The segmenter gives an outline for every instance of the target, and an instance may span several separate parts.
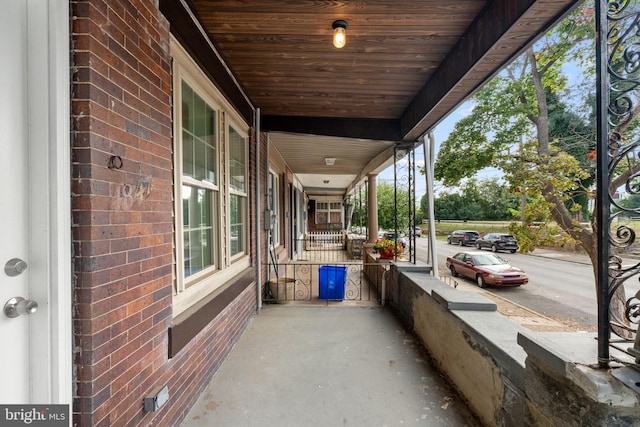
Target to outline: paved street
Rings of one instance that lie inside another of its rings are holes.
[[[533,253],[527,254],[500,253],[508,262],[525,270],[531,279],[527,285],[515,288],[491,288],[486,291],[548,317],[568,325],[570,330],[595,330],[597,323],[597,307],[595,285],[592,267],[589,258],[584,254],[554,251],[546,249],[536,249]],[[461,247],[448,245],[443,241],[439,241],[437,247],[439,270],[442,276],[450,276],[445,265],[446,257],[463,250],[476,251],[473,247]],[[426,251],[427,239],[417,239],[417,249],[418,259],[426,260]],[[629,280],[625,290],[628,296],[638,291],[640,282],[636,280]],[[471,290],[479,290],[471,280],[457,278],[460,288]],[[626,264],[636,263],[635,259],[624,259]]]

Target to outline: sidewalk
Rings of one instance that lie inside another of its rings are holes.
[[[537,248],[532,252],[528,252],[527,255],[539,257],[558,259],[566,261],[589,265],[591,265],[591,261],[589,257],[586,253],[578,253],[571,251],[562,251],[545,248]]]
[[[589,256],[585,253],[578,253],[571,251],[563,251],[546,248],[537,248],[532,252],[527,253],[527,255],[541,257],[557,259],[561,259],[566,261],[590,265],[592,264]],[[636,253],[623,254],[622,259],[623,265],[631,265],[640,262],[640,254]]]

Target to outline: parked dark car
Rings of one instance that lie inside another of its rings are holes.
[[[493,252],[502,251],[506,251],[514,253],[519,249],[517,242],[514,236],[508,234],[496,233],[490,233],[476,240],[475,245],[477,249],[490,248]]]
[[[454,278],[460,275],[474,280],[479,287],[483,288],[488,285],[495,286],[519,286],[528,283],[528,275],[522,270],[509,264],[497,254],[482,252],[460,252],[452,257],[448,257],[446,261],[446,265]]]
[[[477,231],[469,230],[456,230],[451,232],[447,238],[447,244],[457,244],[461,246],[473,246],[476,241],[479,237],[479,233]]]

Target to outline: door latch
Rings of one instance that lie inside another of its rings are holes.
[[[10,318],[14,318],[26,314],[32,314],[36,312],[38,307],[37,301],[29,300],[25,299],[21,297],[13,297],[6,302],[4,306],[4,314]]]
[[[17,276],[24,272],[27,268],[27,263],[19,258],[13,258],[8,261],[5,265],[4,270],[7,275],[11,277]]]

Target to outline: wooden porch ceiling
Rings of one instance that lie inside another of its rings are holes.
[[[370,173],[379,171],[390,162],[394,143],[416,142],[493,75],[574,7],[582,0],[353,0],[159,0],[160,8],[171,24],[172,33],[238,109],[248,123],[253,123],[255,108],[261,108],[261,130],[269,132],[270,139],[306,188],[323,189],[329,175],[329,186],[348,193]],[[348,22],[346,47],[337,50],[332,44],[332,24],[337,18]],[[323,166],[324,156],[342,159],[332,167]]]
[[[415,141],[438,122],[525,47],[581,1],[575,0],[457,0],[453,1],[417,0],[358,0],[354,1],[300,0],[160,0],[161,8],[171,23],[173,33],[187,45],[197,31],[186,22],[195,16],[233,75],[239,91],[244,93],[250,106],[261,108],[263,130],[393,141]],[[340,18],[348,22],[347,43],[343,49],[335,49],[331,44],[332,22]],[[183,13],[187,6],[191,17]]]

